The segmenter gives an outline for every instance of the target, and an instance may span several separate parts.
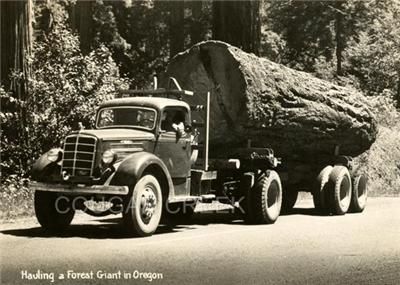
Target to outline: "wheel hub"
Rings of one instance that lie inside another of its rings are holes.
[[[140,207],[142,219],[146,222],[150,221],[155,211],[155,210],[157,203],[157,199],[154,193],[151,189],[146,188],[141,197],[141,200]]]

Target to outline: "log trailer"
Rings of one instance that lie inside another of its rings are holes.
[[[281,214],[281,209],[288,211],[296,202],[297,190],[286,191],[282,186],[281,177],[288,177],[272,149],[264,147],[253,147],[249,139],[247,146],[232,148],[228,157],[209,157],[210,96],[211,92],[200,94],[181,89],[177,81],[171,77],[171,88],[157,88],[157,80],[154,81],[154,90],[122,90],[119,97],[101,104],[97,112],[94,129],[81,129],[73,132],[65,138],[61,147],[52,149],[41,156],[33,165],[31,189],[35,190],[34,206],[37,219],[45,230],[57,232],[63,230],[71,223],[76,210],[82,210],[90,215],[99,216],[122,213],[122,220],[127,231],[138,236],[150,236],[156,231],[162,217],[168,220],[189,216],[193,213],[196,202],[210,202],[214,200],[234,206],[248,223],[273,224]],[[335,161],[319,173],[312,189],[315,205],[322,213],[343,214],[350,210],[357,212],[364,210],[366,198],[366,180],[364,176],[351,176],[351,158],[335,156]],[[184,100],[185,96],[204,96],[205,105],[189,105]],[[204,120],[192,120],[193,113],[199,113]],[[100,209],[92,206],[100,201],[107,206]]]

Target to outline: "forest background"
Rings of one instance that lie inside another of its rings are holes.
[[[371,109],[375,112],[380,128],[377,140],[368,152],[359,157],[370,180],[370,194],[375,195],[400,195],[400,125],[398,109],[400,105],[400,0],[373,1],[247,1],[209,1],[117,0],[112,1],[40,0],[2,1],[0,3],[0,60],[1,178],[0,205],[2,212],[0,219],[8,219],[32,213],[32,194],[28,187],[30,166],[40,154],[59,144],[63,137],[81,122],[87,126],[92,125],[96,105],[105,100],[114,97],[118,88],[147,88],[153,74],[162,72],[171,57],[198,42],[212,39],[225,41],[244,50],[337,84],[357,89],[370,98]]]

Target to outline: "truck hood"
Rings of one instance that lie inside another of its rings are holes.
[[[152,133],[144,131],[138,130],[118,128],[119,129],[98,129],[82,130],[78,133],[83,134],[91,135],[95,136],[100,139],[107,140],[127,140],[125,139],[133,140],[154,140],[156,136]]]

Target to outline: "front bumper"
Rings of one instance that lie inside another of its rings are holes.
[[[69,185],[65,184],[56,184],[44,183],[32,181],[30,183],[30,187],[32,190],[41,191],[55,192],[69,194],[106,194],[123,195],[127,195],[129,191],[128,186],[99,185],[91,185],[89,186],[85,185],[73,184]]]

